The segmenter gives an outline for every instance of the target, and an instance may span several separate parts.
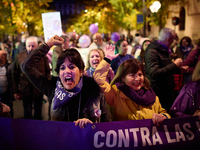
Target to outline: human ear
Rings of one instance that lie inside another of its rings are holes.
[[[83,72],[85,71],[81,70],[80,71],[80,76],[83,76]]]

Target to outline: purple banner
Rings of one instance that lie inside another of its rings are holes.
[[[189,118],[169,119],[165,120],[160,127],[154,126],[151,119],[144,120],[128,121],[122,121],[102,123],[92,124],[87,125],[84,130],[79,128],[80,127],[75,127],[74,123],[68,122],[44,121],[30,120],[16,119],[4,118],[0,118],[0,150],[48,150],[66,150],[70,149],[79,150],[79,149],[86,150],[98,149],[102,150],[113,149],[138,149],[143,150],[152,149],[156,150],[167,149],[171,148],[172,149],[200,149],[200,121],[195,117],[187,117]]]

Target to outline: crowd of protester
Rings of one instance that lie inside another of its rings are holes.
[[[49,120],[54,121],[66,121],[73,122],[82,128],[89,123],[129,120],[152,119],[154,124],[159,125],[166,119],[178,117],[196,116],[200,117],[200,62],[200,40],[193,44],[190,37],[185,36],[179,41],[178,37],[174,30],[167,28],[162,28],[157,39],[147,38],[140,43],[141,36],[138,32],[135,36],[122,37],[115,43],[110,42],[109,36],[104,36],[100,33],[95,33],[91,38],[92,42],[88,47],[88,51],[87,64],[85,64],[82,57],[79,52],[80,48],[77,37],[64,35],[60,36],[55,35],[45,42],[37,37],[25,34],[21,36],[21,41],[16,43],[14,47],[6,40],[1,43],[0,58],[0,116],[14,118],[13,109],[13,100],[23,100],[23,105],[24,119],[33,119],[42,120],[42,105],[46,95],[49,103]],[[128,46],[133,47],[129,54],[128,50]],[[34,114],[32,117],[32,110],[34,107]],[[180,88],[175,88],[178,83]]]

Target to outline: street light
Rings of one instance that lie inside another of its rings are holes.
[[[152,13],[154,13],[158,12],[159,8],[160,10],[161,4],[159,1],[155,1],[152,5],[151,4],[149,8]]]

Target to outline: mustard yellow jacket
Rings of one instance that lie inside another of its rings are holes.
[[[105,81],[107,73],[108,73],[110,66],[111,65],[104,60],[102,60],[96,69],[93,75],[93,76],[96,81],[100,86],[105,95],[107,102],[110,107],[111,112],[113,120],[114,121],[133,120],[148,119],[152,119],[154,113],[163,114],[165,114],[168,118],[172,118],[170,116],[164,108],[162,108],[161,104],[158,97],[156,95],[156,98],[155,103],[151,106],[145,106],[139,105],[134,102],[129,98],[120,90],[118,89],[116,85],[111,86],[108,82]]]

